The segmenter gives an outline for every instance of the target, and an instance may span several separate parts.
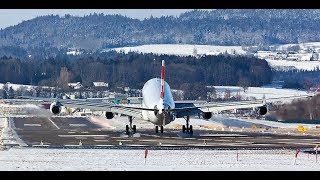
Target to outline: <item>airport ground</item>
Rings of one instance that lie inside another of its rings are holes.
[[[193,124],[194,134],[191,136],[181,131],[181,126],[185,121],[181,119],[172,122],[164,128],[164,133],[155,133],[153,124],[141,120],[135,119],[133,123],[137,125],[137,133],[130,137],[125,134],[125,126],[128,121],[126,117],[120,117],[115,119],[109,120],[102,117],[81,117],[77,116],[73,117],[56,116],[46,117],[24,116],[18,116],[7,118],[1,118],[2,120],[6,119],[8,124],[3,137],[2,142],[5,147],[20,146],[30,147],[53,148],[113,148],[122,149],[126,148],[135,149],[143,148],[156,149],[298,149],[314,148],[319,143],[320,129],[310,129],[306,132],[302,133],[296,129],[288,128],[277,128],[261,125],[246,127],[238,127],[224,126],[218,123],[196,119],[189,121]]]

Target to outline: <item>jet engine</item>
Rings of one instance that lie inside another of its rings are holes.
[[[210,119],[212,116],[212,112],[203,112],[202,115],[204,119]]]
[[[61,111],[61,107],[62,105],[58,102],[54,102],[50,105],[50,109],[51,113],[53,113],[55,115],[59,114]]]
[[[258,107],[257,112],[259,115],[265,115],[268,111],[267,107],[265,106],[260,106],[262,107]]]
[[[106,112],[105,115],[107,119],[112,119],[114,117],[114,113],[110,112]]]

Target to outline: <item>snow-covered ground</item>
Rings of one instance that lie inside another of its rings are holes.
[[[245,93],[242,87],[236,86],[214,86],[217,92],[217,93],[220,97],[224,97],[226,91],[228,90],[231,92],[231,96],[235,96],[238,92],[242,97],[250,99],[252,97],[256,98],[257,99],[263,99],[264,95],[266,99],[271,98],[276,98],[293,96],[308,95],[308,91],[303,91],[291,89],[270,88],[268,87],[248,87],[247,91]]]
[[[319,124],[313,124],[293,123],[287,123],[272,121],[265,120],[259,119],[247,119],[243,118],[229,117],[226,115],[214,115],[210,120],[210,121],[214,121],[216,124],[220,124],[221,127],[225,126],[242,128],[241,127],[249,128],[253,126],[260,126],[262,125],[267,127],[285,129],[289,129],[296,130],[298,126],[303,126],[307,128],[308,129],[316,129],[316,126]]]
[[[0,139],[2,143],[2,145],[17,146],[27,146],[19,137],[13,129],[14,128],[10,118],[0,118],[1,124],[2,122],[2,127],[3,127]]]
[[[265,60],[268,62],[270,66],[276,69],[282,70],[297,69],[302,70],[306,70],[310,71],[316,69],[316,68],[320,68],[320,61],[297,61],[279,60],[267,60],[269,59]]]
[[[160,171],[164,170],[173,171],[212,171],[216,170],[227,171],[233,170],[248,171],[279,171],[283,170],[292,171],[301,171],[307,170],[318,171],[320,168],[320,164],[315,162],[316,160],[315,155],[301,152],[298,155],[295,166],[294,163],[295,150],[149,150],[145,164],[144,157],[145,150],[103,149],[48,149],[26,148],[12,148],[5,151],[0,151],[0,171],[7,171],[13,170],[18,171],[47,171],[52,170],[63,171],[67,170],[76,171],[110,170],[113,171]]]
[[[10,82],[6,83],[7,87],[8,85],[8,88],[12,87],[13,90],[16,91],[20,88],[25,88],[25,89],[30,91],[31,90],[36,88],[37,87],[39,86],[25,85],[21,84],[17,84],[9,83]],[[1,83],[0,84],[0,89],[3,89],[3,87],[5,84]],[[55,87],[41,86],[40,87],[45,88],[51,88],[51,89]]]
[[[160,54],[166,54],[173,55],[186,56],[193,55],[194,49],[196,49],[198,55],[199,54],[216,54],[223,53],[226,51],[231,54],[234,52],[237,54],[244,54],[245,52],[242,48],[241,46],[222,46],[202,45],[180,44],[152,44],[148,45],[145,45],[132,47],[128,47],[114,48],[110,50],[114,50],[118,52],[126,52],[124,53],[132,52],[136,52]]]

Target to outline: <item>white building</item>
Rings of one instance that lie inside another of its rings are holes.
[[[305,54],[300,54],[300,60],[303,61],[310,61],[312,58],[312,53],[307,53]]]
[[[71,88],[75,89],[79,89],[83,87],[83,85],[79,82],[75,83],[68,83],[68,86]]]
[[[102,82],[93,82],[94,87],[108,87],[108,83]]]

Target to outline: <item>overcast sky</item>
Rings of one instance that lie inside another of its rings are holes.
[[[94,12],[98,13],[111,14],[121,14],[130,17],[134,18],[143,19],[151,16],[155,17],[159,17],[167,15],[172,15],[177,16],[186,11],[190,11],[190,9],[104,9],[106,10],[100,9],[96,9],[98,10],[92,9],[0,9],[0,28],[5,28],[14,25],[18,24],[24,20],[28,20],[34,18],[38,16],[52,14],[56,15],[57,14],[61,16],[68,14],[79,16],[83,16]]]

